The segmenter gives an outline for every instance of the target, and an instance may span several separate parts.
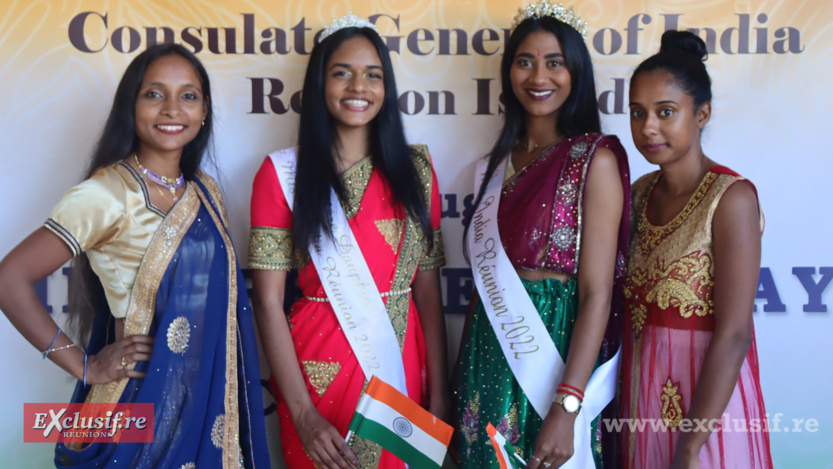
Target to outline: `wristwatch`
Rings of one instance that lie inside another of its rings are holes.
[[[581,406],[581,401],[575,396],[569,394],[563,393],[557,393],[555,398],[554,403],[561,405],[564,410],[568,413],[579,413]]]

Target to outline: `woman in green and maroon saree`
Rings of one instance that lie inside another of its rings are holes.
[[[457,380],[463,468],[495,468],[499,467],[485,427],[491,423],[529,464],[529,468],[615,466],[616,439],[601,432],[598,413],[611,417],[621,336],[622,284],[629,233],[629,178],[626,154],[616,137],[601,135],[591,61],[580,32],[586,27],[563,7],[543,2],[527,6],[516,20],[500,67],[506,113],[504,128],[488,159],[482,161],[476,173],[477,195],[473,217],[467,226],[467,246],[477,289],[464,330]]]

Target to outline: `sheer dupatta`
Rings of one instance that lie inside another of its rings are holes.
[[[200,173],[194,183],[189,184],[183,197],[165,218],[153,238],[140,268],[125,322],[125,335],[146,334],[156,338],[150,361],[128,365],[148,374],[144,379],[121,379],[110,383],[85,387],[79,381],[71,402],[129,402],[154,404],[154,443],[93,443],[76,452],[61,443],[56,446],[56,467],[155,467],[246,468],[269,467],[259,370],[251,312],[244,282],[227,229],[218,188],[211,178]],[[94,355],[114,339],[111,314],[107,310],[99,312],[87,352]]]

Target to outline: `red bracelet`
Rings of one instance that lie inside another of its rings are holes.
[[[561,383],[558,387],[557,391],[562,391],[568,394],[574,395],[583,401],[584,393],[578,388],[565,383]]]
[[[558,393],[566,394],[571,395],[579,399],[579,401],[583,402],[583,396],[570,389],[566,388],[559,387],[557,390]]]

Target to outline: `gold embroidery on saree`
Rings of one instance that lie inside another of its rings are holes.
[[[289,271],[292,266],[292,245],[291,230],[287,229],[268,227],[252,227],[250,237],[248,259],[248,264],[250,269]]]
[[[181,241],[196,217],[200,203],[195,183],[187,183],[185,192],[177,204],[173,206],[153,236],[138,271],[125,318],[124,335],[147,335],[152,321],[155,315],[155,303],[157,290],[163,276]],[[89,403],[115,403],[119,401],[129,379],[125,377],[103,384],[93,385],[85,402]],[[136,364],[132,363],[127,365],[127,370],[133,370]]]
[[[346,206],[343,204],[343,209],[348,220],[355,216],[358,212],[360,208],[362,199],[367,187],[374,168],[371,157],[366,157],[361,160],[346,170],[340,177],[343,184],[347,192],[348,198]]]
[[[441,228],[437,228],[433,230],[433,244],[430,249],[422,258],[419,262],[418,267],[418,271],[435,270],[445,265],[444,246]]]
[[[330,362],[306,360],[301,362],[304,368],[305,373],[309,378],[311,384],[316,391],[319,397],[322,397],[341,369],[343,367],[337,362]]]
[[[375,224],[380,233],[384,238],[386,242],[391,248],[395,256],[396,252],[397,253],[405,224],[404,220],[397,219],[376,220]]]
[[[680,401],[682,397],[678,392],[679,384],[674,385],[669,377],[662,390],[663,394],[660,396],[663,403],[662,410],[662,417],[664,422],[667,427],[672,428],[678,427],[681,424],[683,416],[683,411],[680,404]]]
[[[640,235],[640,245],[644,253],[651,251],[669,235],[682,225],[699,204],[706,196],[712,183],[718,176],[715,172],[707,172],[684,208],[668,223],[662,226],[654,226],[649,223],[647,219],[647,205],[653,188],[659,178],[659,172],[654,178],[643,198],[639,211],[638,231]]]
[[[214,179],[203,171],[199,170],[196,173],[197,178],[203,183],[212,199],[213,199],[220,210],[220,214],[219,214],[224,226],[228,226],[228,218],[221,191],[218,185]]]
[[[426,241],[419,228],[410,217],[406,217],[405,229],[391,290],[406,290],[410,286],[419,263],[425,252]],[[407,326],[410,295],[395,295],[387,297],[386,308],[398,340],[401,350],[404,346],[404,342]],[[427,149],[424,145],[417,145],[412,147],[412,159],[423,187],[425,200],[430,201],[432,181],[432,176]]]
[[[167,344],[169,349],[176,354],[184,354],[188,347],[190,336],[190,324],[187,318],[183,316],[181,316],[174,319],[170,324],[167,331]]]
[[[225,432],[225,417],[222,413],[216,417],[216,418],[211,430],[210,438],[212,443],[216,448],[221,449],[223,448],[223,443]]]
[[[224,401],[225,415],[225,422],[223,446],[223,467],[234,467],[239,461],[237,450],[239,443],[238,383],[237,378],[237,297],[238,293],[237,276],[237,264],[236,255],[231,241],[224,226],[203,193],[197,187],[197,192],[223,239],[224,249],[227,255],[227,262],[229,289],[227,309],[226,342],[226,363],[225,376],[226,380]]]

